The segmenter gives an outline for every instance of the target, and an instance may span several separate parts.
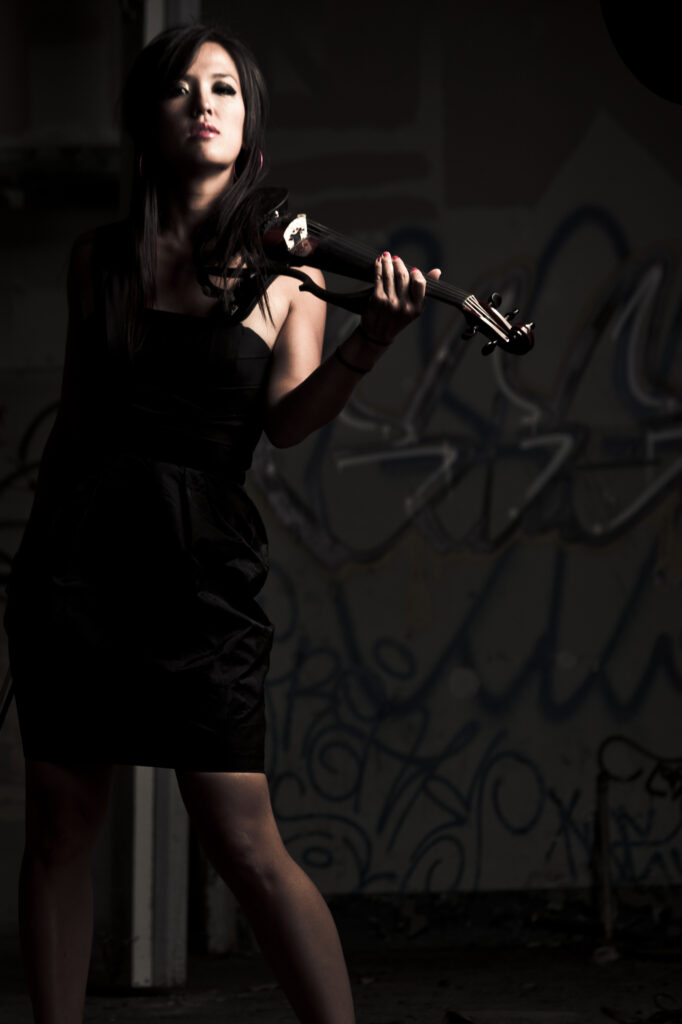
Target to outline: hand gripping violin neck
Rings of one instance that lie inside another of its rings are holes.
[[[269,274],[283,274],[299,279],[301,291],[308,291],[325,301],[355,313],[363,313],[373,292],[373,286],[353,292],[335,292],[319,287],[298,267],[307,266],[362,281],[374,282],[376,253],[369,247],[355,242],[312,220],[304,213],[290,215],[287,209],[287,191],[283,189],[262,189],[270,211],[264,220],[263,241],[267,262],[265,272]],[[477,333],[483,334],[488,340],[481,350],[487,356],[496,348],[515,354],[526,354],[534,346],[533,323],[511,325],[519,310],[515,308],[504,315],[498,311],[503,298],[494,291],[487,302],[480,301],[476,296],[449,284],[427,278],[426,295],[456,307],[462,312],[467,322],[467,329],[462,337],[471,338]]]

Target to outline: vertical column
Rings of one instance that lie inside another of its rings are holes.
[[[170,987],[183,984],[186,980],[189,843],[189,825],[173,772],[168,769],[139,766],[134,768],[132,780],[132,834],[130,838],[131,880],[130,894],[131,904],[130,983],[134,987]],[[200,19],[200,0],[144,0],[140,14],[125,25],[123,61],[125,74],[138,49],[169,25]]]
[[[155,36],[166,28],[168,24],[166,20],[166,0],[145,0],[144,7],[143,32],[143,44],[147,43]]]
[[[167,27],[200,20],[201,14],[201,0],[145,0],[144,11],[144,39],[145,43]]]
[[[185,984],[187,972],[187,930],[189,875],[189,822],[174,774],[170,769],[155,768],[154,773],[154,825],[155,847],[154,867],[153,982],[154,986],[169,987]]]
[[[198,21],[201,19],[201,0],[165,0],[167,25],[174,25]]]
[[[184,984],[186,980],[189,841],[189,824],[174,774],[170,769],[136,766],[133,775],[133,826],[131,847],[132,867],[131,904],[130,985],[137,988],[166,988]]]
[[[130,981],[133,987],[151,987],[154,983],[154,939],[155,883],[154,875],[155,845],[155,769],[147,766],[135,766],[133,776],[133,825],[131,849],[132,862],[131,923],[132,940],[131,947]],[[160,836],[159,847],[163,843]]]

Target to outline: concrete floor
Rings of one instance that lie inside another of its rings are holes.
[[[473,950],[438,950],[423,948],[393,950],[347,951],[359,1024],[464,1024],[465,1020],[478,1024],[598,1024],[682,1024],[682,967],[675,949],[648,953],[646,959],[627,953],[610,962],[596,964],[592,949],[583,946],[569,948],[528,948]],[[221,957],[190,957],[188,986],[185,990],[151,995],[110,995],[92,992],[88,997],[84,1024],[255,1024],[267,1021],[291,1024],[296,1020],[258,953],[242,953]],[[3,1024],[33,1024],[21,966],[11,949],[0,967],[0,1019]]]

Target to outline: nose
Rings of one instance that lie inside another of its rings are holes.
[[[199,88],[194,95],[194,105],[193,113],[197,116],[206,113],[208,114],[212,112],[212,107],[211,103],[210,92],[205,93]]]

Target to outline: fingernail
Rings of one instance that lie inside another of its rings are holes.
[[[395,255],[391,258],[395,261],[399,259],[399,257]]]
[[[411,273],[419,269],[415,266],[414,265],[411,269]]]
[[[390,253],[386,251],[381,255],[384,257],[389,257],[390,255]]]

